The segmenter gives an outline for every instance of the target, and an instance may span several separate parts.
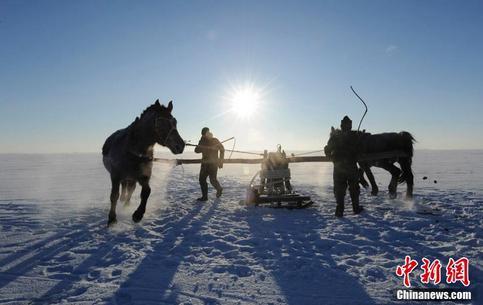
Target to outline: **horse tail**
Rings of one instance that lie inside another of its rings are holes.
[[[414,151],[413,145],[416,141],[414,137],[413,137],[411,133],[404,131],[403,131],[399,133],[401,140],[401,147],[404,152],[411,158],[413,157]]]
[[[413,176],[411,167],[412,163],[412,158],[414,154],[414,149],[413,145],[416,141],[412,134],[405,131],[399,133],[401,140],[401,150],[409,156],[407,157],[400,158],[399,163],[400,163],[402,172],[399,178],[399,183],[407,182],[408,178]]]

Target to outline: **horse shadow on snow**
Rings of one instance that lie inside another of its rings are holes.
[[[173,287],[172,282],[181,264],[183,263],[184,257],[190,254],[191,247],[200,242],[196,235],[213,215],[220,202],[218,199],[204,203],[195,202],[194,198],[181,203],[184,207],[192,205],[185,215],[167,224],[162,225],[167,228],[164,235],[157,243],[152,246],[152,250],[147,254],[136,268],[120,286],[109,301],[119,305],[128,304],[177,304],[178,292],[175,286]],[[181,193],[191,194],[195,190],[180,190],[178,186],[168,183],[167,192],[167,198],[175,198]],[[167,204],[173,204],[172,208],[177,209],[176,203],[170,202]],[[214,303],[207,298],[203,301],[210,303]],[[159,219],[155,224],[164,221]]]

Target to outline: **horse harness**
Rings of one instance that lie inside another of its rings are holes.
[[[162,145],[165,146],[170,136],[173,131],[177,130],[175,123],[176,123],[175,119],[173,118],[168,118],[160,117],[155,119],[155,131],[158,136],[160,136],[159,132],[159,128],[158,128],[160,119],[161,120],[166,120],[168,121],[170,125],[170,129],[167,134],[164,140]]]
[[[170,125],[170,129],[167,134],[164,140],[162,145],[165,146],[170,136],[173,131],[177,130],[175,123],[176,123],[175,119],[173,118],[169,118],[159,117],[161,118],[156,118],[155,123],[155,133],[160,137],[161,137],[158,126],[159,126],[159,120],[166,120],[168,121]],[[144,162],[150,162],[154,160],[153,156],[148,156],[143,154],[132,152],[134,151],[129,151],[130,154],[134,157]]]

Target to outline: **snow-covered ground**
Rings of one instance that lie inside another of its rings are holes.
[[[292,164],[293,183],[300,192],[311,195],[316,204],[304,210],[293,210],[243,207],[238,203],[244,196],[247,183],[258,169],[258,165],[227,165],[220,173],[220,179],[225,188],[224,196],[219,200],[212,198],[206,203],[196,203],[199,190],[197,179],[198,165],[173,166],[167,164],[155,163],[147,214],[141,224],[132,224],[130,217],[138,202],[139,187],[130,206],[118,205],[118,224],[110,230],[106,228],[109,199],[109,179],[98,154],[30,155],[0,155],[0,304],[9,304],[332,304],[378,304],[397,303],[393,297],[394,289],[403,288],[402,279],[395,275],[395,270],[408,254],[420,262],[422,257],[438,258],[444,263],[450,257],[459,258],[465,256],[470,259],[470,287],[477,298],[472,304],[482,304],[482,281],[483,151],[417,151],[414,163],[415,181],[415,201],[411,202],[387,199],[388,174],[380,170],[374,170],[382,193],[377,198],[362,190],[361,201],[367,210],[361,215],[353,216],[349,204],[344,219],[333,217],[335,205],[332,193],[332,163]],[[422,287],[445,287],[419,284],[417,273],[412,275],[412,284]],[[403,198],[405,184],[399,187],[399,198]]]

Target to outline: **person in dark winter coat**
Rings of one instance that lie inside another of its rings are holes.
[[[357,163],[357,159],[359,151],[359,137],[357,131],[352,131],[352,122],[348,116],[345,116],[341,122],[341,130],[336,130],[332,127],[331,135],[328,143],[324,150],[326,155],[332,159],[334,166],[333,176],[334,184],[334,193],[337,205],[335,215],[342,218],[344,210],[344,200],[347,188],[349,186],[349,190],[354,214],[359,214],[364,209],[359,204],[359,177]]]
[[[221,142],[216,138],[214,138],[208,127],[204,127],[201,132],[202,136],[198,144],[195,148],[195,153],[202,153],[201,168],[200,167],[199,181],[202,193],[202,197],[198,198],[198,201],[208,201],[208,185],[206,180],[209,177],[211,185],[216,189],[216,197],[219,198],[222,194],[223,189],[218,181],[217,176],[218,169],[223,167],[224,153],[224,148]]]

